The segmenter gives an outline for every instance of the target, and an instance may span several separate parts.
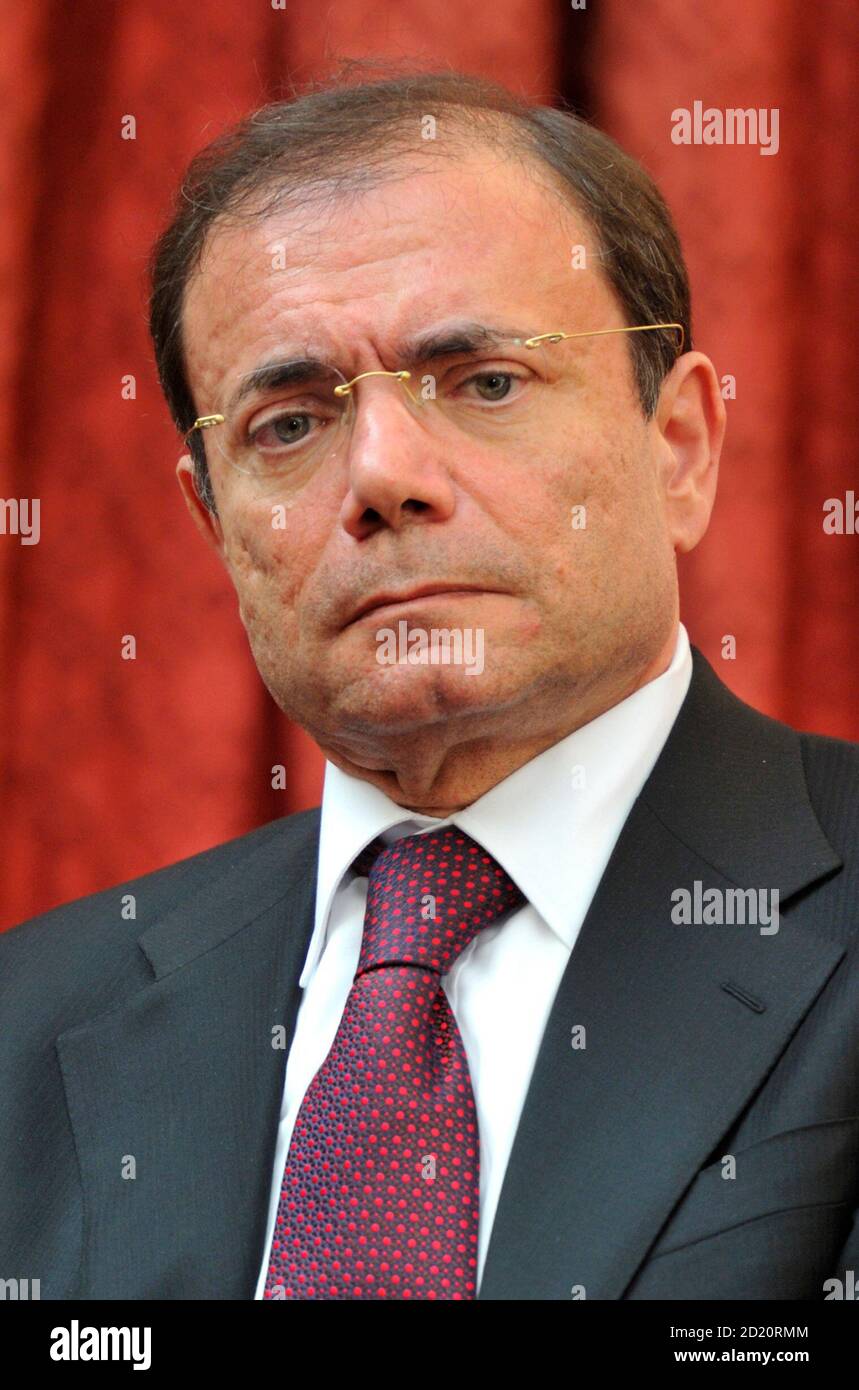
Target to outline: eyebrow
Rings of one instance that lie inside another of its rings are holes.
[[[407,367],[445,356],[476,351],[492,346],[497,340],[532,336],[533,327],[525,328],[508,325],[489,325],[472,320],[436,329],[431,329],[401,344],[398,357]]]
[[[294,384],[301,384],[318,376],[320,368],[332,365],[321,358],[299,357],[285,360],[279,356],[277,360],[262,364],[244,376],[241,380],[226,406],[226,414],[232,414],[240,404],[250,396]]]
[[[492,325],[473,320],[464,321],[425,331],[402,342],[395,354],[398,365],[411,367],[445,357],[484,350],[503,339],[530,337],[534,329],[501,324]],[[323,367],[329,369],[337,364],[324,354],[320,356],[305,355],[290,357],[279,356],[254,368],[242,378],[226,406],[227,413],[231,413],[249,396],[312,380]]]

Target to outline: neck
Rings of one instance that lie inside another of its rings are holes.
[[[396,804],[414,813],[443,819],[468,806],[533,758],[622,701],[668,670],[676,646],[677,625],[653,661],[632,678],[601,684],[588,698],[577,700],[573,710],[558,711],[556,697],[546,696],[536,721],[534,701],[529,701],[527,721],[531,726],[524,737],[520,736],[525,719],[520,708],[512,720],[509,711],[498,717],[498,728],[488,731],[483,717],[479,734],[452,737],[452,722],[402,736],[389,736],[380,750],[350,748],[338,741],[319,744],[328,759],[343,772],[371,783]]]

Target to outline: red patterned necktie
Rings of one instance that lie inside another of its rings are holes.
[[[479,1135],[471,1081],[462,1039],[440,981],[477,932],[524,902],[523,894],[498,863],[481,846],[455,826],[423,834],[402,837],[386,848],[378,839],[356,861],[356,869],[369,875],[362,944],[357,970],[331,1050],[307,1090],[297,1116],[286,1161],[264,1295],[266,1299],[464,1299],[475,1298],[479,1215]]]

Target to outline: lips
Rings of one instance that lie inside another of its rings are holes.
[[[429,583],[398,594],[389,592],[373,595],[362,602],[347,622],[347,626],[380,607],[406,602],[415,599],[436,594],[499,592],[494,590],[488,590],[483,586],[465,584],[452,581],[444,583]]]

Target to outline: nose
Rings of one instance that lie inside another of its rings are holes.
[[[349,416],[350,434],[348,452],[349,485],[341,511],[342,526],[355,538],[360,539],[385,526],[401,531],[405,526],[446,520],[455,508],[455,492],[445,458],[450,458],[430,420],[431,406],[418,398],[414,379],[399,373],[371,372],[360,375],[374,380],[353,379],[349,393]]]

